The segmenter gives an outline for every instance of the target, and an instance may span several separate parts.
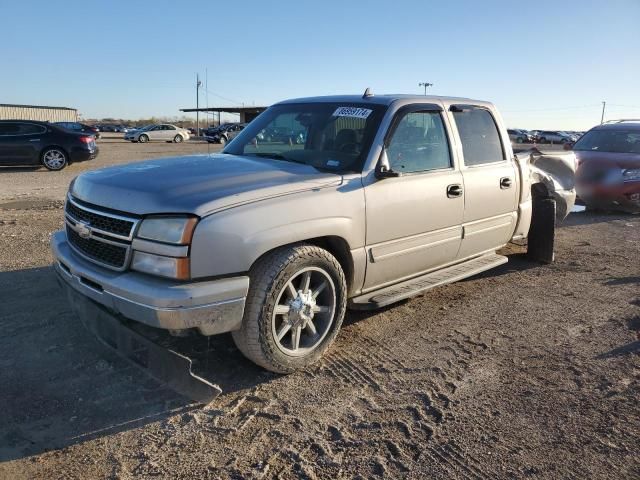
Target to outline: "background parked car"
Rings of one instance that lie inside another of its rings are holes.
[[[44,122],[16,120],[0,120],[0,165],[7,165],[26,166],[43,164],[48,170],[62,170],[68,163],[93,159],[98,155],[98,148],[95,142],[95,136],[88,134],[75,132],[55,125]]]
[[[100,133],[98,129],[92,126],[88,125],[78,122],[54,122],[53,124],[72,131],[93,135],[97,138],[100,138]]]
[[[573,141],[571,137],[567,134],[563,132],[557,131],[538,131],[537,136],[537,141],[540,143],[558,143],[562,144],[567,143]]]
[[[156,125],[151,125],[139,130],[130,131],[125,134],[124,139],[134,142],[146,143],[146,142],[159,140],[169,142],[179,143],[189,139],[190,135],[186,129],[182,129],[174,125],[166,124],[160,124]]]
[[[210,143],[216,143],[225,144],[236,136],[244,129],[247,124],[245,123],[228,123],[222,125],[216,129],[205,133],[206,140]]]
[[[512,143],[524,143],[528,141],[528,135],[521,130],[517,129],[508,129],[507,132],[508,130],[509,137]]]
[[[306,141],[305,133],[301,131],[296,131],[290,128],[284,127],[270,127],[272,128],[267,128],[261,131],[257,136],[258,141],[262,141],[268,143],[273,143],[302,144]]]
[[[600,125],[585,133],[572,147],[569,145],[564,148],[572,148],[575,152],[578,163],[576,178],[577,193],[583,203],[590,209],[619,210],[640,214],[640,121],[627,123],[623,122]]]

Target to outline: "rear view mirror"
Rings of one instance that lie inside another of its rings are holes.
[[[393,171],[390,165],[386,148],[383,148],[382,152],[379,159],[375,172],[375,176],[380,179],[386,178],[397,177],[402,176],[402,173]]]

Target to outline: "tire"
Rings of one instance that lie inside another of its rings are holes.
[[[173,140],[174,143],[179,143],[183,142],[184,139],[183,138],[181,135],[176,135]]]
[[[219,144],[224,145],[227,143],[227,139],[225,137],[221,136],[220,138],[219,136],[218,142]]]
[[[556,214],[556,201],[552,198],[534,196],[533,201],[532,218],[528,238],[527,257],[532,261],[549,264],[554,261],[555,226]]]
[[[543,144],[546,143],[547,143],[546,140],[547,139],[543,137],[539,139],[539,143]]]
[[[305,368],[318,360],[335,340],[344,318],[347,300],[347,288],[344,273],[338,261],[327,251],[314,245],[298,244],[277,249],[260,258],[250,271],[250,285],[241,329],[232,332],[234,342],[243,355],[261,367],[277,373],[288,373]],[[308,273],[310,279],[304,287]]]
[[[58,147],[48,147],[43,150],[41,157],[41,161],[44,167],[52,171],[58,171],[63,169],[68,163],[68,155],[62,148]]]
[[[145,134],[138,136],[138,142],[143,143],[147,143],[149,141],[149,137]]]
[[[525,141],[520,137],[518,137],[516,141],[519,144],[521,144]]]

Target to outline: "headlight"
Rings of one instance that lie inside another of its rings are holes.
[[[197,221],[196,217],[176,216],[153,216],[143,220],[132,243],[134,252],[131,264],[131,269],[153,275],[183,280],[188,280],[190,276],[190,268],[189,247]]]
[[[625,182],[636,181],[640,181],[640,169],[625,169],[627,170],[623,170],[623,181]]]
[[[183,280],[188,280],[190,277],[190,261],[188,257],[178,258],[162,256],[138,251],[135,251],[132,259],[131,268],[137,271],[159,276]]]
[[[137,237],[160,242],[174,244],[186,244],[190,243],[197,220],[195,217],[151,217],[144,219],[138,231]]]

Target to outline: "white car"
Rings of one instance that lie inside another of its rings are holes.
[[[157,125],[151,125],[138,130],[130,131],[125,134],[124,139],[134,142],[146,143],[147,142],[157,140],[169,142],[179,143],[189,139],[190,135],[188,131],[176,126],[168,124],[159,124]]]

